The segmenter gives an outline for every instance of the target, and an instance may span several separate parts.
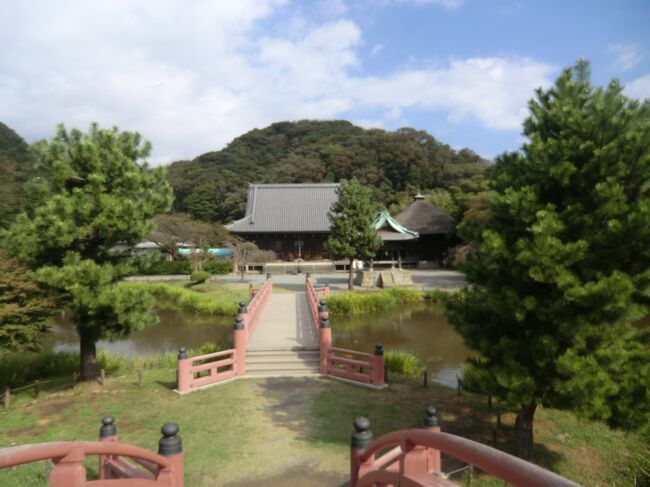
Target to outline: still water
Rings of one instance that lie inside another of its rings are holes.
[[[226,345],[232,344],[232,330],[233,318],[229,316],[205,316],[173,309],[157,308],[156,312],[159,318],[159,323],[133,333],[126,338],[112,341],[101,341],[97,343],[97,350],[107,350],[119,355],[127,356],[153,354],[170,351],[176,351],[179,347],[195,348],[205,343],[211,342]],[[45,335],[43,342],[45,350],[59,351],[68,350],[78,350],[79,342],[75,328],[70,318],[64,312],[56,317],[51,333]]]
[[[362,315],[351,317],[331,317],[334,346],[372,352],[375,343],[381,343],[385,350],[394,350],[414,353],[420,360],[433,380],[452,387],[456,387],[456,376],[462,376],[461,370],[463,362],[469,355],[469,350],[464,346],[462,338],[446,320],[443,307],[439,305],[422,305],[405,308],[398,311]]]
[[[375,343],[382,343],[385,349],[411,352],[416,354],[426,368],[432,380],[451,386],[456,386],[456,375],[460,375],[463,360],[468,356],[468,351],[464,346],[461,338],[447,322],[441,305],[409,307],[396,311],[350,317],[332,317],[333,342],[335,346],[369,352],[373,351]],[[232,330],[233,316],[202,316],[194,313],[165,308],[157,308],[159,324],[134,332],[127,338],[111,341],[100,341],[97,345],[98,350],[107,350],[123,356],[153,354],[176,350],[180,347],[195,348],[207,342],[215,342],[229,347],[232,343]],[[70,317],[63,313],[57,317],[51,333],[47,334],[43,343],[45,350],[78,350],[78,338]]]

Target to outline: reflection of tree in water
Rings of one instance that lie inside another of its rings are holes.
[[[128,338],[98,342],[98,348],[122,355],[151,354],[177,350],[179,347],[196,348],[205,343],[211,342],[229,346],[232,341],[232,317],[226,316],[208,316],[171,309],[167,307],[160,307],[155,310],[159,318],[159,323],[133,333]],[[45,350],[78,350],[79,340],[74,325],[69,316],[64,311],[56,317],[51,333],[45,336],[42,343]]]
[[[445,383],[450,382],[460,370],[463,362],[470,353],[463,343],[462,338],[447,321],[444,314],[444,308],[440,305],[420,305],[389,312],[377,313],[347,317],[332,317],[333,345],[345,348],[352,348],[371,353],[375,343],[382,343],[384,348],[414,353],[422,362],[430,373],[435,376],[439,372]]]

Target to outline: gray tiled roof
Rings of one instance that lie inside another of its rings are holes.
[[[246,215],[241,219],[226,225],[227,229],[234,233],[267,233],[300,232],[329,232],[330,226],[327,214],[331,206],[337,199],[336,190],[340,184],[329,183],[327,184],[249,184],[249,188]]]
[[[409,229],[417,232],[421,235],[448,234],[453,230],[455,223],[453,218],[442,210],[425,201],[421,197],[416,197],[416,201],[395,216],[395,220],[400,224]]]

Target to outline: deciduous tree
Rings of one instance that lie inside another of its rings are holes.
[[[349,272],[348,289],[353,290],[353,259],[371,259],[382,246],[382,241],[373,226],[373,222],[377,212],[377,205],[371,200],[372,192],[369,188],[363,186],[355,179],[343,181],[337,189],[338,199],[333,205],[328,214],[331,225],[331,232],[326,244],[327,250],[336,258],[349,258]]]
[[[41,286],[28,275],[28,269],[16,260],[8,258],[0,254],[0,352],[18,352],[26,350],[39,350],[39,339],[49,328],[49,319],[55,310],[53,299],[45,293]]]
[[[53,140],[37,142],[34,146],[42,190],[27,211],[21,214],[4,235],[5,248],[36,271],[35,275],[57,293],[62,307],[68,307],[73,314],[80,339],[81,377],[88,380],[96,375],[96,343],[99,339],[120,336],[154,322],[156,318],[152,312],[153,298],[145,291],[117,283],[128,268],[114,249],[117,243],[132,245],[143,239],[153,228],[153,216],[169,209],[173,197],[162,168],[150,169],[143,160],[150,153],[150,145],[142,141],[140,134],[112,129],[101,129],[94,123],[87,134],[59,126]]]
[[[564,71],[551,89],[538,90],[523,128],[527,141],[520,152],[498,156],[491,183],[494,191],[484,227],[478,239],[478,250],[468,258],[464,268],[470,286],[464,301],[450,304],[449,317],[470,347],[479,353],[467,375],[484,390],[519,408],[515,427],[520,456],[532,458],[534,414],[539,404],[558,405],[589,401],[591,409],[617,392],[605,387],[579,387],[578,370],[611,374],[624,373],[616,363],[610,356],[595,357],[622,323],[637,319],[646,312],[640,301],[650,295],[650,103],[628,99],[622,93],[622,86],[614,80],[605,88],[592,88],[583,65]],[[643,347],[627,347],[630,354],[616,359],[624,361],[643,352]],[[636,334],[615,333],[630,339]],[[625,354],[626,346],[617,346],[617,350]],[[639,397],[648,402],[647,392]]]

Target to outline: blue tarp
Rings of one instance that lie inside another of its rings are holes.
[[[207,252],[216,257],[230,257],[233,253],[231,249],[227,248],[207,248]],[[178,253],[181,255],[188,255],[194,252],[202,252],[202,249],[178,249]]]

